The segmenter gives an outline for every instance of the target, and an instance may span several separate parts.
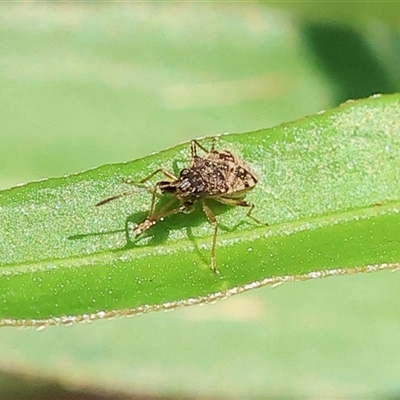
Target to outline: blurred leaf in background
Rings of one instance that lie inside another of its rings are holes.
[[[79,171],[100,164],[130,160],[190,138],[232,131],[239,132],[260,129],[316,112],[333,104],[331,90],[292,23],[290,16],[282,12],[273,12],[256,5],[234,7],[227,4],[136,4],[132,6],[92,5],[88,6],[67,3],[62,5],[3,5],[1,16],[1,119],[2,145],[0,149],[1,170],[7,171],[0,184],[3,188],[18,182]]]
[[[190,3],[90,4],[72,3],[2,4],[0,16],[0,148],[0,187],[5,188],[21,182],[75,172],[101,164],[130,160],[194,137],[230,131],[241,132],[264,128],[333,106],[344,100],[380,92],[399,91],[399,12],[396,3],[369,3],[362,11],[352,3],[287,3],[284,7],[273,4]],[[170,314],[158,314],[70,327],[53,327],[43,331],[6,329],[0,330],[0,369],[6,372],[0,383],[0,392],[12,399],[16,392],[9,374],[47,379],[65,388],[65,397],[72,390],[86,390],[96,393],[113,393],[186,396],[262,397],[275,396],[317,397],[392,396],[399,394],[400,348],[397,338],[399,330],[399,275],[380,273],[290,284],[272,291],[265,289],[242,295],[211,307],[186,309]],[[32,385],[26,385],[26,396],[33,396]]]

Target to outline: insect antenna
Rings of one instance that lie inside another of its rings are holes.
[[[131,191],[127,191],[117,195],[115,195],[111,197],[105,199],[101,201],[94,205],[97,206],[101,206],[110,202],[114,200],[122,197],[131,195],[137,192],[138,191],[132,190]]]

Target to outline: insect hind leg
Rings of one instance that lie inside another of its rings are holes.
[[[261,221],[252,215],[252,213],[255,207],[255,205],[246,201],[241,199],[222,197],[216,197],[215,200],[223,204],[233,206],[248,207],[249,209],[247,213],[246,214],[247,217],[251,219],[258,224],[263,225],[268,225],[268,224]]]

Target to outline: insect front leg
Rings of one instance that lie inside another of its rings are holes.
[[[159,168],[151,174],[143,179],[139,181],[133,181],[129,179],[123,178],[122,181],[127,184],[135,185],[143,188],[152,194],[154,198],[157,194],[154,188],[150,188],[143,185],[145,183],[157,174],[161,172],[165,176],[172,181],[178,180],[173,174],[162,168]],[[125,196],[129,196],[137,192],[134,190],[123,192],[117,195],[112,196],[101,201],[96,204],[96,206],[101,206],[109,202]]]
[[[185,212],[188,208],[185,204],[179,204],[176,208],[169,209],[174,202],[176,202],[176,199],[171,199],[162,209],[155,213],[155,196],[153,196],[152,206],[150,211],[148,215],[144,221],[139,224],[135,224],[130,231],[133,237],[135,238],[139,236],[156,224],[159,221],[165,218],[170,216],[181,212]]]
[[[204,201],[202,203],[204,213],[206,214],[207,218],[210,223],[214,228],[214,232],[212,246],[210,261],[211,261],[211,268],[215,273],[219,274],[219,272],[216,267],[216,255],[215,257],[216,242],[218,230],[218,224],[215,215],[210,208],[206,205]]]
[[[134,181],[129,179],[123,179],[123,182],[128,184],[137,185],[141,185],[145,183],[158,174],[161,173],[170,180],[175,182],[178,178],[176,177],[171,173],[163,168],[159,168],[144,178],[138,181]]]

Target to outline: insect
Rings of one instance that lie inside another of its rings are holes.
[[[238,206],[250,208],[246,215],[257,223],[263,224],[251,215],[255,205],[244,200],[247,192],[254,188],[257,183],[257,179],[254,173],[241,161],[230,152],[225,150],[215,150],[215,138],[209,151],[196,140],[190,142],[191,162],[189,166],[181,170],[178,177],[162,168],[156,170],[148,176],[137,182],[128,182],[139,186],[144,184],[158,174],[164,175],[166,179],[157,182],[151,190],[152,197],[149,213],[144,221],[134,226],[132,233],[135,238],[142,234],[161,220],[174,214],[181,213],[189,213],[193,211],[196,203],[200,202],[203,210],[209,222],[214,228],[210,260],[211,269],[218,274],[215,255],[218,227],[217,219],[209,204],[211,200],[231,206]],[[172,197],[160,210],[156,211],[156,196],[161,193]],[[123,196],[133,194],[133,190],[104,199],[95,205],[100,206]],[[204,155],[197,154],[200,149]]]

